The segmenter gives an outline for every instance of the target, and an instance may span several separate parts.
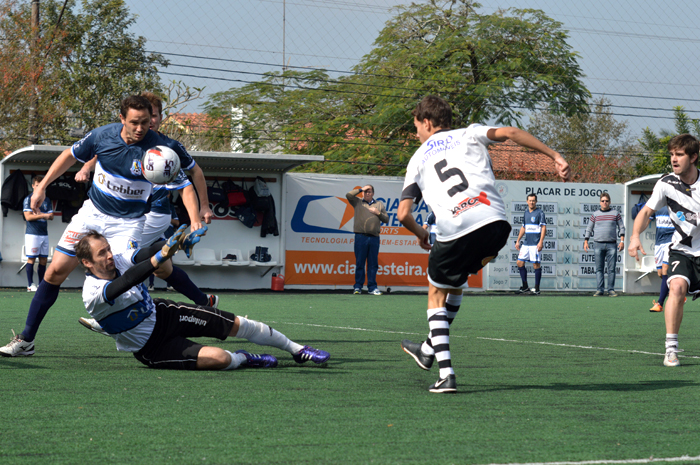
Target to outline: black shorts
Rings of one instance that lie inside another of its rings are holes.
[[[511,233],[512,227],[508,222],[500,220],[486,225],[464,236],[448,242],[436,242],[430,252],[428,270],[429,281],[436,287],[445,288],[465,288],[469,274],[475,274],[485,266],[484,259],[497,256],[499,251],[506,245]]]
[[[689,286],[688,293],[697,293],[700,289],[700,257],[694,257],[678,251],[670,250],[668,261],[668,280],[670,281],[672,277],[682,276],[688,283]]]
[[[197,356],[203,345],[190,341],[186,337],[212,337],[224,340],[228,337],[235,321],[235,315],[212,307],[190,304],[162,299],[153,299],[156,306],[156,323],[152,334],[142,349],[134,354],[136,359],[151,368],[159,368],[192,370],[196,369]]]

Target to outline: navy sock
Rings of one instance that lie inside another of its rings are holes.
[[[668,296],[669,290],[667,283],[668,276],[666,275],[662,275],[661,282],[661,286],[659,298],[659,304],[663,305],[666,298]]]
[[[30,305],[25,327],[21,334],[24,341],[33,341],[40,325],[47,312],[56,300],[58,296],[60,285],[55,285],[51,284],[46,281],[42,281],[39,285]]]
[[[32,285],[33,281],[34,265],[29,263],[27,263],[25,268],[26,270],[27,280],[28,284],[27,287],[29,287]]]
[[[206,305],[208,302],[208,297],[192,282],[187,274],[180,268],[173,266],[173,271],[166,281],[168,285],[173,287],[178,292],[184,295],[198,305]]]
[[[39,279],[39,283],[41,283],[43,281],[46,269],[46,265],[43,265],[39,264],[37,270],[37,274]]]
[[[523,266],[518,268],[520,275],[522,280],[523,286],[527,286],[527,270],[525,266]]]
[[[541,268],[539,268],[534,270],[535,278],[535,286],[537,290],[539,290],[541,278],[542,276],[542,272]]]
[[[156,275],[152,274],[149,277],[149,287],[150,287],[154,286],[154,282],[155,276]]]

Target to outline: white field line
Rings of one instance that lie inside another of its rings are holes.
[[[685,455],[680,457],[658,458],[651,457],[642,459],[612,460],[600,460],[582,461],[576,462],[572,461],[519,463],[497,464],[493,463],[487,465],[586,465],[631,464],[668,463],[677,462],[700,462],[700,456],[689,456]],[[499,338],[475,337],[476,339],[514,343],[521,344],[533,344],[592,350],[599,350],[632,353],[648,355],[665,355],[662,353],[657,353],[635,350],[598,347],[556,343],[541,341],[529,341]],[[277,322],[271,321],[270,324],[279,324],[316,327],[322,328],[372,332],[388,334],[417,335],[421,335],[425,333],[380,330],[364,328],[336,326],[293,322]],[[677,356],[682,357],[698,359],[698,356],[682,355]],[[468,338],[471,336],[450,336],[458,338]]]
[[[680,457],[658,458],[651,457],[644,459],[611,460],[600,460],[582,461],[576,462],[572,461],[556,462],[517,463],[501,464],[488,464],[491,465],[587,465],[610,464],[645,464],[652,463],[689,462],[700,462],[700,456],[691,457],[689,456],[682,456]]]
[[[482,337],[476,336],[475,339],[523,344],[529,344],[546,345],[571,348],[619,352],[642,354],[646,355],[663,356],[663,352],[658,353],[636,350],[599,347],[557,343],[542,341],[531,341],[510,339]],[[328,325],[290,322],[279,322],[271,321],[270,324],[279,324],[305,326],[333,329],[372,332],[390,334],[415,335],[423,336],[428,333],[422,333],[395,331],[380,330],[355,327],[333,326]],[[678,354],[678,357],[682,357],[699,360],[700,356],[684,355]],[[451,335],[450,338],[469,338],[473,336],[465,336]],[[642,464],[648,462],[638,462]]]

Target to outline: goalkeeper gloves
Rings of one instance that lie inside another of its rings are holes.
[[[195,244],[199,242],[202,236],[207,232],[208,228],[205,224],[203,227],[197,230],[191,232],[189,235],[185,236],[183,235],[180,240],[180,249],[184,251],[189,259],[191,255]]]
[[[158,264],[162,264],[169,259],[179,250],[181,238],[185,236],[185,231],[189,225],[181,225],[177,230],[166,242],[162,249],[155,254],[155,258]]]

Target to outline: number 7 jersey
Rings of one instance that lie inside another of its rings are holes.
[[[437,241],[444,242],[454,240],[490,223],[501,220],[507,221],[504,202],[496,190],[492,165],[487,146],[497,142],[488,139],[487,132],[491,127],[473,124],[466,128],[438,131],[425,141],[412,157],[408,165],[401,199],[412,198],[417,203],[422,197],[436,215]]]

